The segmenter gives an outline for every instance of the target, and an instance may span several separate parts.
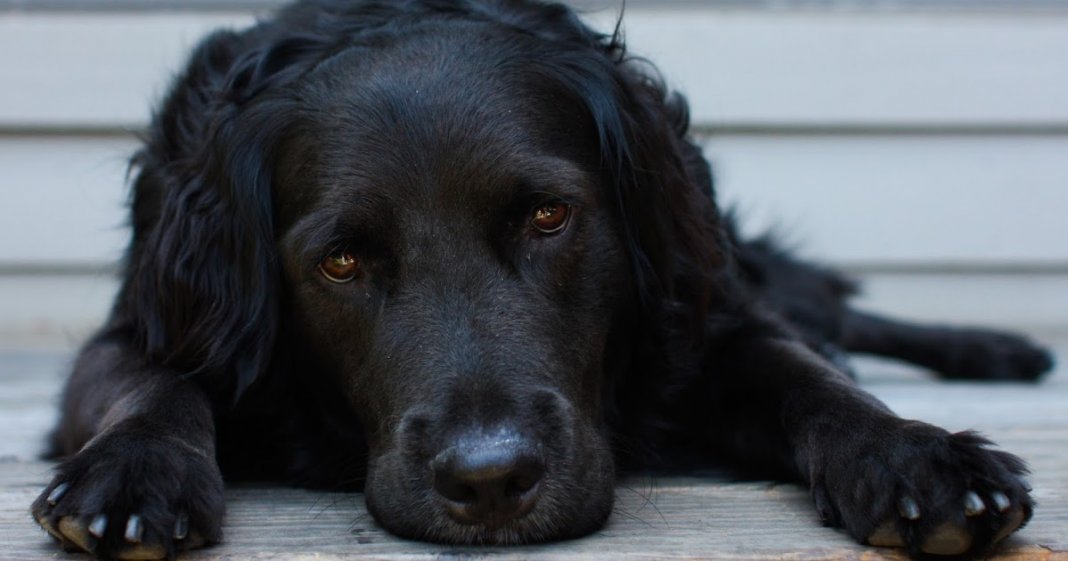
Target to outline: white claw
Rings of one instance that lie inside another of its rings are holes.
[[[915,500],[907,496],[900,499],[898,506],[899,514],[901,517],[911,521],[915,521],[921,518],[919,507]]]
[[[132,543],[139,543],[142,541],[143,533],[143,527],[140,515],[134,514],[129,517],[125,530],[124,537],[127,542]]]
[[[48,496],[46,500],[50,506],[55,506],[62,498],[66,493],[69,488],[69,483],[61,483],[60,485],[56,486]]]
[[[182,513],[178,518],[175,524],[173,536],[175,540],[184,540],[188,535],[188,529],[189,523],[188,516]]]
[[[106,530],[108,521],[106,514],[101,513],[94,516],[88,527],[88,532],[95,537],[99,539],[103,537]]]
[[[991,494],[991,498],[999,512],[1003,513],[1011,508],[1011,502],[1008,497],[1004,493],[1000,492],[995,492]]]
[[[964,497],[964,507],[966,516],[971,517],[977,516],[983,514],[986,510],[986,506],[978,494],[973,491],[968,491]]]

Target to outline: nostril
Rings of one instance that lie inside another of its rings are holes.
[[[474,487],[463,482],[456,477],[450,469],[438,467],[434,473],[434,488],[441,496],[451,501],[458,503],[467,504],[476,502],[478,494]]]
[[[531,461],[517,467],[515,471],[505,482],[504,491],[507,496],[520,496],[532,490],[540,482],[544,475],[544,469],[540,462],[535,462]]]
[[[445,500],[446,510],[456,519],[465,523],[504,523],[526,514],[535,505],[546,470],[544,462],[527,441],[520,439],[510,439],[502,441],[465,441],[464,445],[451,447],[437,456],[431,463],[434,490]]]

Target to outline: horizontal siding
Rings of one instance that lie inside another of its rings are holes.
[[[706,141],[706,151],[719,176],[722,200],[736,206],[750,232],[777,226],[812,255],[846,265],[897,262],[977,265],[1014,264],[1030,266],[1068,264],[1068,220],[1064,220],[1068,192],[1068,136],[793,135],[716,135]],[[124,210],[126,161],[137,145],[131,137],[0,137],[0,243],[0,263],[31,265],[110,262],[118,256],[126,236]]]
[[[723,9],[768,10],[790,10],[841,11],[846,10],[872,12],[905,11],[1001,12],[1061,13],[1068,12],[1068,2],[1064,0],[880,0],[876,2],[869,0],[626,0],[626,6],[664,7],[669,5]],[[268,11],[285,4],[291,0],[0,0],[0,10],[25,11],[135,11],[139,12],[162,11]],[[602,10],[619,9],[624,0],[558,0],[582,10]]]
[[[878,126],[932,128],[994,125],[1043,127],[1068,125],[1068,18],[889,15],[794,13],[772,16],[749,12],[694,12],[680,9],[645,13],[627,23],[626,32],[634,52],[656,62],[670,82],[691,98],[696,121],[713,126]]]
[[[736,206],[749,232],[775,228],[800,245],[806,254],[847,265],[899,263],[903,264],[986,265],[1068,264],[1068,161],[1068,136],[834,135],[723,135],[708,140],[706,151],[719,177],[723,200]]]
[[[30,348],[39,346],[59,348],[70,348],[78,345],[103,324],[118,289],[118,283],[112,274],[98,273],[79,275],[0,275],[0,350]]]
[[[779,224],[809,254],[834,263],[875,268],[962,266],[1068,268],[1068,223],[1060,214],[1068,205],[1068,44],[1068,14],[1039,16],[1026,12],[992,15],[978,11],[885,13],[845,8],[860,3],[834,3],[839,9],[794,9],[732,9],[724,2],[629,3],[624,30],[634,53],[656,61],[671,84],[690,96],[698,131],[708,139],[707,152],[717,167],[723,199],[739,207],[751,232]],[[90,269],[114,262],[124,246],[125,161],[136,146],[128,131],[144,128],[151,104],[166,88],[190,48],[212,28],[246,26],[255,20],[250,11],[217,11],[227,2],[204,2],[213,10],[79,12],[73,9],[0,11],[0,174],[0,276],[6,271]],[[609,29],[618,10],[614,8],[591,15],[599,27]],[[127,8],[153,4],[130,0]]]
[[[7,86],[0,89],[0,129],[38,128],[67,130],[72,128],[135,129],[145,126],[151,105],[161,96],[172,77],[179,71],[184,58],[201,37],[215,28],[252,23],[249,15],[189,14],[83,14],[25,15],[11,13],[0,16],[0,75]]]
[[[656,10],[642,4],[627,11],[625,30],[634,52],[656,61],[674,85],[691,97],[697,121],[711,127],[841,126],[998,127],[1068,130],[1068,17],[841,13],[731,11],[673,5]],[[212,28],[247,24],[253,19],[245,13],[111,13],[86,15],[12,12],[0,16],[0,73],[11,86],[0,89],[0,128],[138,127],[144,123],[149,102],[160,93],[195,40]],[[611,28],[614,10],[593,16],[601,28]]]
[[[106,137],[84,136],[60,137],[0,137],[0,265],[11,264],[104,263],[119,258],[127,236],[123,206],[126,197],[125,180],[126,161],[136,145],[132,137]]]

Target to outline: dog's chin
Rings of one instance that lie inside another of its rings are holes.
[[[614,498],[614,477],[597,478],[597,481],[545,482],[547,488],[534,506],[524,515],[508,521],[482,523],[458,520],[449,514],[448,507],[428,489],[406,489],[402,492],[397,491],[402,478],[396,478],[393,472],[385,477],[370,474],[365,488],[367,508],[381,527],[393,534],[406,539],[454,545],[520,545],[565,540],[589,535],[603,527],[611,514]],[[610,474],[612,469],[598,470]]]
[[[570,522],[565,518],[559,518],[554,515],[539,515],[533,512],[522,518],[497,526],[478,524],[460,524],[445,516],[441,516],[413,527],[386,528],[400,537],[421,541],[453,545],[482,545],[513,546],[566,540],[586,536],[600,529],[605,523],[611,510],[611,500],[602,512],[589,516],[583,516],[579,523]]]
[[[400,537],[419,541],[455,545],[501,545],[508,546],[558,541],[582,537],[591,534],[604,526],[611,512],[613,499],[610,491],[606,497],[591,504],[574,505],[582,512],[560,512],[550,508],[537,508],[520,518],[501,524],[460,523],[449,516],[444,509],[429,512],[424,508],[414,508],[403,518],[398,519],[393,514],[387,515],[368,498],[368,507],[378,523],[391,533]],[[410,514],[414,511],[429,515],[416,518]]]

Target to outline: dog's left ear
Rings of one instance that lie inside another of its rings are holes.
[[[128,254],[127,275],[117,312],[131,323],[144,360],[195,378],[219,401],[236,400],[270,364],[278,323],[279,276],[274,236],[272,193],[273,171],[294,113],[286,96],[272,93],[304,70],[323,51],[323,44],[311,38],[284,38],[249,48],[250,37],[221,32],[203,42],[154,122],[145,146],[132,163],[138,172],[132,195],[134,242]]]
[[[560,93],[582,105],[594,129],[603,171],[607,171],[611,198],[615,199],[634,282],[645,315],[652,323],[690,331],[683,340],[699,341],[707,314],[717,297],[716,284],[731,249],[716,205],[710,169],[699,148],[688,140],[689,110],[684,98],[670,93],[652,65],[628,56],[622,40],[619,22],[613,35],[601,34],[582,24],[572,10],[560,4],[537,4],[499,16],[507,23],[563,48],[550,50],[527,69],[537,84],[558,84]]]
[[[608,46],[608,58],[615,58],[613,116],[599,119],[603,160],[609,164],[637,289],[644,308],[655,323],[690,332],[686,340],[700,341],[709,312],[726,288],[719,285],[731,251],[723,221],[716,204],[711,171],[699,147],[688,139],[689,113],[685,98],[667,91],[651,67],[627,60],[619,47]]]

